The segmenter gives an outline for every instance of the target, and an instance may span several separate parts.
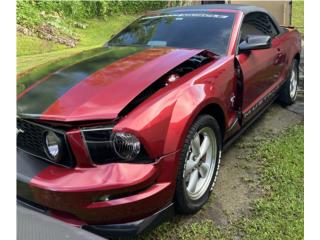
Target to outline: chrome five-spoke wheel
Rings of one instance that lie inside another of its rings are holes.
[[[183,176],[185,182],[187,193],[190,199],[195,200],[201,198],[208,188],[210,184],[215,166],[216,162],[217,146],[217,142],[213,131],[210,127],[205,127],[196,132],[192,140],[191,140],[188,152],[186,158]]]
[[[215,183],[219,168],[222,144],[222,138],[220,130],[220,125],[214,117],[210,115],[205,114],[197,117],[197,118],[193,123],[188,132],[181,150],[179,166],[177,175],[177,179],[175,197],[176,209],[181,213],[194,213],[201,209],[201,208],[207,201]]]
[[[293,100],[295,97],[297,89],[297,85],[298,81],[296,71],[294,67],[292,70],[290,81],[290,96]]]
[[[285,82],[281,88],[279,94],[279,100],[285,107],[294,103],[297,97],[298,84],[299,78],[299,61],[296,59],[294,59],[292,64],[292,68],[290,72],[289,71],[288,76]]]

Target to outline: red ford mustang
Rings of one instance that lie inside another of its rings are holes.
[[[195,213],[206,203],[217,178],[222,150],[236,138],[277,98],[285,105],[292,104],[296,98],[300,52],[300,35],[295,29],[282,27],[263,9],[251,6],[229,5],[203,5],[190,7],[165,9],[141,17],[112,38],[104,47],[87,51],[26,73],[18,79],[19,93],[17,103],[17,184],[18,202],[74,225],[104,236],[114,236],[136,234],[156,224],[175,209],[181,213]]]

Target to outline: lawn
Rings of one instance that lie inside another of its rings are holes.
[[[298,125],[289,130],[278,139],[272,140],[268,143],[260,145],[254,157],[263,163],[263,167],[261,170],[261,185],[266,193],[264,197],[255,202],[253,206],[253,215],[249,218],[245,218],[236,225],[237,231],[243,231],[246,239],[257,239],[261,240],[274,239],[303,239],[304,223],[303,219],[304,215],[304,146],[304,132],[303,125]]]

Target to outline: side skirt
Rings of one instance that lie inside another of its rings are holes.
[[[277,98],[278,96],[278,94],[276,94],[270,101],[270,102],[263,107],[259,112],[246,123],[236,134],[231,137],[226,141],[224,143],[223,147],[223,151],[224,151],[229,148],[232,144],[233,143],[247,130],[250,125],[254,122],[267,110],[270,105],[272,105]]]

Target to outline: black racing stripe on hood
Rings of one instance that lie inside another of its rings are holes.
[[[17,94],[19,94],[25,90],[40,79],[47,77],[51,73],[53,73],[59,70],[80,62],[85,60],[102,54],[108,50],[107,48],[93,48],[95,49],[86,50],[68,57],[63,58],[58,60],[48,62],[40,65],[24,72],[18,75],[17,84]]]
[[[18,115],[24,116],[24,114],[31,115],[39,115],[47,109],[52,104],[62,96],[69,90],[84,79],[88,77],[95,72],[111,64],[116,61],[143,50],[145,48],[139,47],[115,47],[113,48],[108,48],[103,54],[90,58],[59,71],[56,72],[43,82],[33,88],[17,100],[17,107]]]
[[[30,155],[18,149],[17,152],[17,195],[22,198],[31,201],[33,200],[33,196],[32,191],[29,185],[32,179],[45,169],[51,165],[49,163],[37,158]]]

